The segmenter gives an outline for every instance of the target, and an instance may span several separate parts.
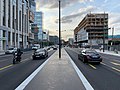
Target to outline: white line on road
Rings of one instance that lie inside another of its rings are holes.
[[[66,51],[68,58],[69,56],[69,59],[73,66],[79,77],[86,89],[87,90],[94,90],[92,86],[90,84],[82,73],[78,68],[71,58]]]
[[[52,54],[43,64],[34,71],[31,75],[18,86],[15,90],[23,90],[29,83],[37,74],[45,65],[50,59],[54,54]]]

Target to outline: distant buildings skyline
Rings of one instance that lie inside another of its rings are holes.
[[[110,28],[114,27],[115,29],[114,33],[115,35],[120,34],[120,4],[119,6],[120,0],[89,0],[61,0],[62,13],[61,17],[62,21],[62,28],[63,30],[67,30],[74,29],[85,16],[87,14],[91,12],[92,13],[103,13],[105,12],[109,14],[108,25],[109,29]],[[44,23],[43,27],[46,29],[49,29],[50,33],[50,34],[54,35],[58,35],[57,34],[56,30],[58,29],[58,23],[55,22],[58,20],[58,1],[56,0],[52,0],[52,3],[51,0],[36,0],[36,7],[37,11],[42,11],[44,14]],[[62,37],[63,36],[66,41],[67,39],[67,35],[64,33],[62,33]],[[110,35],[112,34],[112,30],[109,30],[108,33]],[[72,36],[70,37],[73,37],[73,33],[72,35],[71,32],[66,33]]]

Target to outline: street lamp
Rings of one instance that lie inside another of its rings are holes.
[[[22,50],[24,48],[23,41],[24,38],[23,37],[24,23],[24,2],[22,2]]]
[[[103,29],[103,51],[104,53],[105,45],[105,11],[104,14],[104,21],[103,21],[104,23],[103,26],[104,24]]]
[[[14,43],[14,47],[16,47],[16,19],[14,19],[14,28],[15,34]]]
[[[61,58],[61,9],[60,11],[61,7],[60,9],[61,5],[61,1],[59,0],[59,58]]]

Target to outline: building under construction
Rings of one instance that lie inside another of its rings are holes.
[[[84,18],[78,25],[74,30],[75,43],[82,45],[90,45],[90,46],[94,45],[98,45],[107,44],[108,42],[108,14],[106,13],[99,14],[95,14],[89,13],[91,14],[87,14]]]

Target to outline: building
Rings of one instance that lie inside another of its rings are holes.
[[[74,41],[76,44],[83,45],[89,45],[91,46],[96,45],[100,45],[104,43],[105,44],[109,43],[108,42],[108,14],[106,13],[99,14],[98,12],[98,14],[94,14],[90,13],[91,14],[87,14],[84,18],[78,25],[74,30]]]
[[[59,40],[58,36],[49,36],[49,41],[54,43],[55,45],[59,44]]]
[[[49,41],[49,31],[48,30],[44,30],[43,35],[43,40],[45,41]]]
[[[0,50],[5,50],[9,48],[10,47],[18,47],[27,48],[28,46],[29,26],[29,1],[27,0],[0,0]]]
[[[39,30],[38,32],[39,27],[38,29],[37,24],[31,24],[31,32],[34,33],[34,43],[39,43],[38,36],[38,34]]]
[[[70,46],[74,45],[74,39],[72,38],[70,38],[69,37],[68,42]]]
[[[109,34],[108,39],[109,44],[107,45],[120,45],[120,35],[110,35]]]
[[[35,11],[36,11],[36,3],[35,3],[35,0],[29,0],[29,28],[30,30],[29,30],[28,44],[29,46],[32,46],[34,42],[34,32],[32,32],[32,27],[34,26],[32,24],[34,23],[35,20],[34,18],[35,17]],[[36,34],[36,33],[35,33]],[[35,36],[36,36],[36,35]],[[36,39],[35,40],[36,40]]]
[[[39,27],[38,32],[39,30],[38,35],[38,39],[41,40],[43,39],[43,19],[42,21],[43,17],[43,13],[41,12],[35,12],[35,24],[37,24],[38,29]]]

